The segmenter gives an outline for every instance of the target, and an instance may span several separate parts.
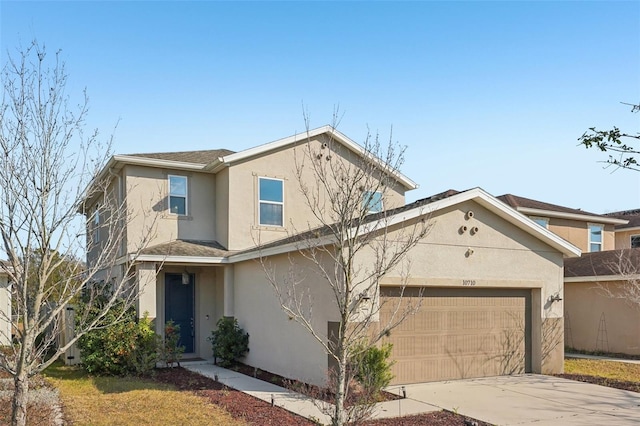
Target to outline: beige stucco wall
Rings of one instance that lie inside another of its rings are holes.
[[[223,300],[222,285],[222,267],[188,266],[188,272],[195,274],[194,315],[195,341],[195,355],[209,359],[212,355],[211,346],[207,339],[215,328],[216,321],[222,316],[222,304]],[[155,286],[156,298],[154,307],[149,306],[150,300],[146,298],[141,300],[140,310],[155,310],[157,314],[156,319],[156,332],[163,337],[165,318],[165,302],[164,279],[165,273],[181,273],[185,271],[185,266],[165,265],[161,271],[157,274]],[[146,300],[144,305],[141,301]]]
[[[300,232],[320,224],[313,215],[300,190],[300,184],[296,174],[296,163],[313,161],[305,157],[310,145],[312,153],[329,153],[328,149],[321,149],[324,135],[310,141],[308,146],[306,141],[302,141],[300,145],[278,151],[231,166],[228,170],[229,190],[229,240],[228,249],[235,250],[254,246],[257,241],[264,243],[286,237],[289,234]],[[284,227],[258,226],[258,177],[284,179]],[[386,189],[384,196],[384,208],[387,209],[404,205],[404,188],[397,184]],[[355,165],[355,155],[343,147],[341,152],[331,151],[331,162],[342,161]],[[302,180],[313,189],[316,179],[308,164],[304,167]],[[319,160],[314,158],[314,161],[327,161],[325,156]]]
[[[637,230],[625,231],[617,231],[615,234],[615,249],[625,249],[631,247],[631,236],[640,235],[640,230],[636,229]]]
[[[229,247],[229,219],[230,215],[229,204],[229,168],[219,171],[216,175],[215,185],[216,183],[215,216],[216,240],[225,247]]]
[[[208,240],[215,240],[215,175],[211,174],[135,166],[127,165],[124,170],[126,178],[127,198],[127,205],[132,215],[127,232],[128,251],[131,252],[137,248],[145,234],[151,235],[150,246],[167,242],[177,239]],[[186,217],[169,213],[168,208],[168,175],[188,176],[188,204]]]
[[[243,362],[283,376],[321,385],[326,384],[327,355],[321,345],[299,324],[287,316],[281,307],[275,292],[265,276],[265,272],[261,264],[254,260],[235,264],[235,315],[240,324],[250,335],[249,345],[250,350]],[[291,259],[295,264],[296,276],[298,280],[304,277],[304,288],[309,291],[308,296],[313,305],[313,327],[326,341],[327,329],[327,321],[337,321],[337,311],[331,302],[328,288],[315,280],[318,276],[314,265],[294,254]],[[288,279],[291,263],[287,255],[269,257],[269,269],[283,282]]]
[[[574,220],[554,218],[550,218],[548,229],[577,247],[583,252],[589,252],[589,224],[598,224],[595,222],[590,222]],[[604,225],[603,232],[603,243],[602,250],[611,250],[615,248],[614,225]]]
[[[625,300],[608,297],[596,282],[587,282],[575,283],[565,283],[565,346],[583,350],[613,352],[640,355],[640,307],[628,304]],[[622,282],[602,283],[610,287],[613,292],[617,292],[626,283]]]
[[[563,367],[563,345],[557,343],[551,347],[544,344],[544,338],[551,335],[543,329],[543,324],[554,329],[559,328],[551,324],[562,320],[563,312],[562,302],[550,302],[549,298],[555,294],[563,295],[563,258],[562,254],[529,234],[501,219],[476,203],[470,201],[439,211],[430,217],[431,228],[427,237],[415,247],[407,258],[410,262],[408,286],[465,287],[464,282],[472,282],[474,288],[532,288],[532,360],[534,372],[561,372]],[[392,271],[383,279],[383,283],[392,285],[400,282],[401,273]],[[478,232],[474,234],[468,230],[462,233],[460,229],[463,225],[470,229],[477,226]],[[468,221],[464,215],[470,210],[474,212],[474,217]],[[364,264],[371,263],[373,258],[364,259]],[[469,248],[474,252],[469,254]],[[556,340],[562,337],[556,335]]]
[[[10,345],[11,341],[11,293],[6,274],[0,274],[0,346]]]
[[[476,287],[530,288],[532,292],[532,361],[534,372],[562,372],[563,352],[561,325],[554,345],[544,345],[543,338],[550,336],[542,326],[557,328],[562,322],[563,311],[562,302],[548,302],[549,296],[557,294],[563,295],[563,265],[562,254],[521,230],[499,218],[474,202],[467,203],[438,212],[430,216],[431,231],[422,243],[413,248],[408,257],[411,261],[411,286],[463,287],[463,280],[471,280]],[[322,349],[301,326],[292,321],[283,313],[259,263],[248,261],[236,264],[235,313],[241,324],[250,334],[250,352],[245,362],[272,372],[320,384],[324,382],[327,359]],[[293,254],[298,279],[302,277],[313,301],[314,327],[326,334],[327,321],[335,321],[335,311],[328,291],[318,275],[306,270],[312,267],[298,255]],[[289,259],[284,255],[268,259],[282,282],[290,267]],[[395,285],[399,282],[400,272],[392,271],[383,280],[383,284]],[[479,228],[475,235],[458,232],[462,225]],[[371,265],[373,258],[370,254],[364,254],[359,260],[361,266]],[[465,220],[465,213],[471,209],[476,214],[472,220]],[[473,255],[466,255],[470,247],[474,250]]]

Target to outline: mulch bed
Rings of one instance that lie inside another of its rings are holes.
[[[239,372],[245,375],[253,377],[310,397],[332,403],[334,394],[325,389],[299,381],[291,379],[241,363],[237,363],[231,369]],[[401,396],[383,391],[378,395],[377,402],[394,401],[402,398]],[[350,395],[351,400],[346,402],[347,405],[352,404],[358,397],[357,389],[351,389]]]
[[[252,425],[279,425],[284,426],[313,425],[314,423],[304,418],[279,407],[273,407],[268,403],[236,390],[229,388],[214,380],[183,368],[178,367],[159,370],[153,379],[163,383],[168,383],[183,391],[191,391],[198,395],[223,408],[235,418],[241,419]]]
[[[236,390],[229,388],[214,380],[183,368],[178,367],[159,370],[153,379],[163,383],[171,384],[181,391],[191,391],[198,395],[223,408],[235,418],[241,419],[251,425],[277,425],[282,426],[315,425],[310,420],[294,414],[280,407],[273,407],[268,403]],[[362,423],[367,426],[385,426],[389,425],[412,426],[469,426],[473,425],[488,426],[489,424],[475,420],[447,411],[441,411],[400,418],[383,419]],[[253,376],[253,367],[250,375]]]
[[[555,376],[567,379],[579,381],[614,388],[636,392],[640,392],[640,383],[631,381],[626,381],[608,378],[591,376],[587,375],[573,374],[556,374]]]

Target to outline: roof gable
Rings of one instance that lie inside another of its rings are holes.
[[[367,158],[379,166],[384,171],[387,169],[383,161],[365,150],[362,146],[352,140],[331,126],[327,125],[319,128],[300,133],[249,149],[220,157],[207,166],[206,169],[215,172],[217,172],[236,163],[267,154],[274,151],[298,144],[304,143],[311,138],[326,134],[334,141],[339,143],[348,149],[357,154]],[[389,173],[401,184],[408,190],[415,189],[419,186],[406,176],[396,171]]]
[[[392,226],[471,200],[476,202],[498,216],[549,245],[560,252],[566,257],[579,257],[582,251],[550,231],[542,227],[528,218],[489,194],[480,188],[474,188],[469,190],[461,192],[450,190],[419,200],[401,207],[376,214],[370,215],[369,225],[362,226],[361,233],[374,232],[381,229],[380,222],[384,216],[385,226]],[[318,228],[261,246],[247,250],[231,255],[229,259],[232,262],[242,261],[264,256],[285,253],[297,250],[299,242],[310,238],[318,245],[332,244],[331,237],[327,226]]]

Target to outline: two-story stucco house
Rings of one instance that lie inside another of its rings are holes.
[[[158,333],[162,334],[164,322],[170,319],[181,325],[181,341],[190,355],[209,359],[212,350],[207,339],[221,316],[233,316],[250,335],[250,351],[243,362],[267,371],[316,384],[324,384],[329,363],[323,348],[301,327],[285,315],[259,261],[261,255],[274,267],[307,267],[290,238],[318,225],[300,190],[300,181],[313,183],[314,175],[307,172],[297,175],[295,165],[304,148],[318,153],[318,161],[352,162],[367,155],[358,144],[328,126],[238,152],[221,149],[202,151],[125,155],[114,155],[101,176],[113,180],[134,218],[128,225],[120,263],[129,262],[142,238],[141,233],[150,217],[155,217],[155,231],[150,242],[136,259],[136,278],[142,289],[137,309],[155,319]],[[383,197],[375,198],[374,212],[384,209],[392,220],[388,231],[391,236],[423,217],[432,225],[427,236],[408,253],[412,268],[406,296],[424,299],[421,310],[392,332],[395,383],[403,383],[528,372],[561,372],[563,359],[563,258],[579,256],[579,249],[478,188],[460,192],[450,191],[405,205],[405,192],[416,188],[415,182],[396,172]],[[310,272],[304,278],[314,302],[314,320],[318,330],[328,330],[338,318],[328,291]],[[399,272],[392,271],[383,277],[374,299],[389,301],[389,306],[404,304],[397,294]],[[88,225],[94,238],[102,238],[100,217],[88,216]],[[358,260],[363,266],[372,260],[364,253]]]
[[[629,300],[628,287],[637,287],[640,276],[640,210],[616,212],[601,215],[508,194],[498,198],[584,251],[580,258],[566,258],[565,263],[565,343],[567,347],[583,350],[622,353],[640,355],[640,313],[638,302]]]

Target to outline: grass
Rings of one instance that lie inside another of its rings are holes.
[[[585,375],[610,379],[635,382],[640,383],[640,364],[634,364],[611,361],[583,359],[565,359],[564,368],[566,374],[574,374]]]
[[[152,381],[136,378],[108,377],[92,377],[81,369],[56,364],[45,371],[45,377],[59,390],[66,422],[77,425],[186,425],[205,425],[238,426],[245,424],[235,420],[226,412],[220,408],[191,393],[178,391],[169,386]]]

